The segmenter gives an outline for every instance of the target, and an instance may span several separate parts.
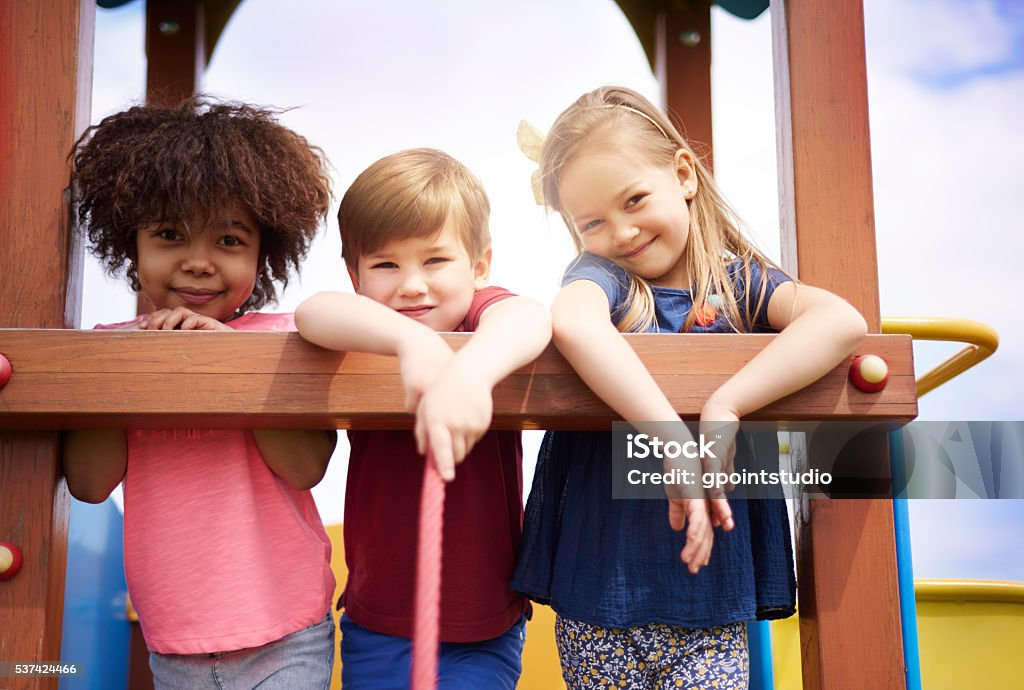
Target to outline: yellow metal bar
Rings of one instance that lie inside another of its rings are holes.
[[[938,580],[915,580],[916,601],[976,602],[1005,603],[1024,605],[1024,582],[993,580]]]
[[[998,333],[991,327],[983,323],[967,319],[944,317],[887,317],[882,319],[882,334],[910,334],[914,339],[944,341],[965,342],[968,346],[917,379],[917,396],[922,396],[992,355],[998,347]]]

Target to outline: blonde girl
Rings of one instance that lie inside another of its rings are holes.
[[[794,282],[741,235],[738,221],[720,195],[711,176],[667,117],[642,96],[626,88],[604,87],[584,95],[558,117],[545,142],[540,161],[545,203],[562,215],[580,252],[566,271],[552,309],[555,344],[587,384],[624,419],[631,422],[678,421],[677,414],[620,333],[654,332],[691,333],[779,332],[776,339],[710,396],[702,408],[701,425],[736,422],[746,415],[817,380],[847,356],[865,333],[865,321],[849,304],[831,293]],[[607,686],[638,688],[687,687],[746,688],[749,676],[745,621],[792,615],[795,585],[787,512],[782,500],[708,500],[698,496],[669,500],[669,521],[660,500],[612,500],[612,438],[606,434],[555,431],[545,438],[525,516],[524,539],[513,587],[556,609],[556,635],[565,681],[570,688]],[[773,439],[738,436],[727,443],[726,465],[735,453],[759,463],[778,451]]]

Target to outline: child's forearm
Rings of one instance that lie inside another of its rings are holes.
[[[707,404],[709,408],[726,409],[739,418],[803,388],[821,378],[850,354],[865,335],[866,327],[863,317],[845,301],[824,291],[801,286],[801,301],[794,317],[764,349],[713,393]]]
[[[592,391],[627,421],[677,421],[679,417],[638,356],[610,321],[608,300],[600,286],[588,281],[575,281],[562,289],[552,307],[553,336],[555,345]]]
[[[69,490],[74,497],[87,503],[102,503],[124,478],[127,464],[127,440],[124,430],[73,430],[62,433],[62,466]]]
[[[496,304],[485,311],[477,328],[470,341],[459,350],[450,366],[471,371],[491,388],[517,369],[533,361],[544,350],[551,338],[551,318],[546,309],[535,301],[522,297],[512,297]]]
[[[681,424],[667,428],[657,422],[680,422],[678,414],[636,353],[610,321],[608,298],[599,286],[589,281],[575,281],[564,288],[556,298],[552,308],[552,316],[555,345],[591,390],[625,420],[633,424],[638,431],[662,437],[672,433],[681,444],[693,440],[689,430]],[[694,458],[666,459],[666,468],[701,472],[700,462]],[[699,484],[673,487],[670,498],[702,498],[704,493]],[[733,528],[727,503],[722,499],[715,507],[716,517],[727,530]]]
[[[431,329],[381,304],[363,296],[350,293],[330,292],[320,292],[300,304],[295,313],[295,324],[301,336],[310,342],[332,350],[365,352],[398,356],[418,339],[439,337]]]
[[[493,406],[492,392],[495,385],[516,369],[534,360],[550,340],[550,317],[542,306],[526,298],[512,297],[491,306],[481,315],[479,323],[470,340],[452,357],[425,391],[416,409],[415,433],[418,451],[433,457],[442,478],[447,481],[454,478],[454,466],[462,461],[490,426]]]
[[[253,433],[257,446],[267,465],[272,471],[293,487],[300,490],[308,490],[318,484],[323,477],[337,442],[337,432],[333,430],[275,430],[255,429]]]

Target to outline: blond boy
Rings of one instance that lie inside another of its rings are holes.
[[[522,515],[521,446],[519,432],[490,431],[493,385],[540,354],[550,338],[550,318],[542,305],[487,284],[491,260],[487,197],[478,180],[460,163],[438,150],[414,149],[384,157],[360,174],[346,193],[338,213],[345,262],[356,293],[319,293],[300,305],[294,316],[300,333],[311,342],[333,349],[398,355],[408,410],[416,414],[416,431],[349,431],[351,450],[345,508],[345,544],[349,578],[343,598],[343,683],[347,690],[408,686],[417,510],[424,454],[432,455],[443,478],[451,482],[446,498],[443,564],[440,673],[442,688],[514,688],[521,669],[525,599],[508,587],[520,539]],[[455,354],[437,333],[452,331],[474,332],[470,341]]]

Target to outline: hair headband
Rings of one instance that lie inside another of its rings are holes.
[[[539,158],[545,137],[535,126],[525,120],[521,120],[517,129],[517,138],[520,149],[529,159],[535,163],[539,162]],[[655,120],[642,111],[631,106],[623,104],[602,104],[589,107],[597,109],[609,109],[620,108],[636,114],[642,117],[652,124],[670,143],[675,141]],[[538,205],[544,204],[539,170],[534,170],[531,177],[531,183],[535,200]]]
[[[620,108],[636,114],[640,116],[649,122],[669,141],[673,141],[672,137],[670,137],[663,127],[659,124],[649,115],[638,109],[628,105],[619,103],[621,104],[603,104],[590,107],[601,109],[613,109]]]

